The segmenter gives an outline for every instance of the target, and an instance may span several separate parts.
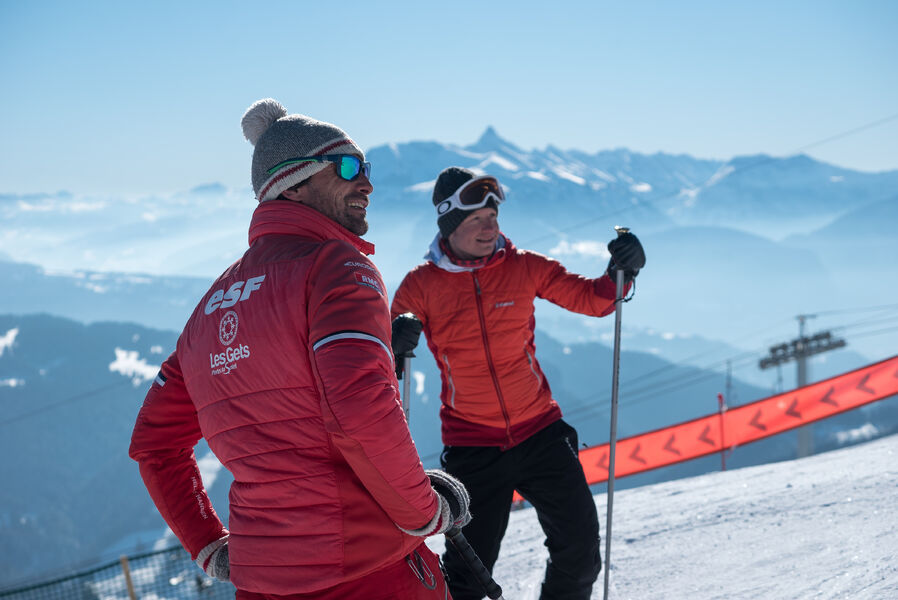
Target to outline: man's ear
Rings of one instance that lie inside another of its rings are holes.
[[[306,195],[306,186],[301,186],[298,188],[293,188],[285,190],[280,194],[286,199],[300,203],[304,203]]]

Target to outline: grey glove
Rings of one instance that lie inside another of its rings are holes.
[[[195,562],[208,576],[223,581],[229,581],[229,564],[228,535],[208,545],[200,551]]]
[[[444,533],[454,527],[462,528],[472,519],[469,510],[470,498],[462,483],[442,470],[432,469],[425,471],[429,478],[432,486],[439,499],[439,506],[433,518],[426,524],[419,528],[410,530],[400,527],[401,530],[411,535],[423,537]]]
[[[444,471],[437,469],[424,470],[429,478],[433,488],[441,498],[445,499],[448,505],[450,514],[449,523],[439,534],[453,527],[462,528],[470,522],[472,517],[469,511],[470,499],[469,494],[461,482]]]

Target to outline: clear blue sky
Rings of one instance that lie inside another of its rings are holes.
[[[648,154],[659,151],[722,159],[757,153],[786,156],[808,145],[898,113],[898,1],[703,1],[441,2],[299,2],[172,2],[0,0],[0,193],[52,192],[63,189],[79,194],[172,192],[215,181],[238,188],[248,186],[251,147],[243,140],[238,121],[246,107],[259,97],[277,97],[289,110],[337,123],[364,147],[422,139],[469,145],[491,124],[504,137],[524,148],[556,147],[589,151],[621,147]],[[898,168],[898,117],[864,131],[806,149],[811,156],[843,166],[871,171]]]

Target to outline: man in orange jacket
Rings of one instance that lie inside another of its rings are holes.
[[[289,115],[280,103],[267,98],[251,105],[242,120],[244,135],[253,144],[252,183],[259,202],[249,228],[249,250],[214,282],[190,317],[171,356],[164,363],[138,415],[130,449],[152,499],[173,532],[207,575],[234,582],[238,600],[425,599],[445,599],[446,589],[437,558],[423,543],[423,538],[469,521],[467,493],[458,481],[440,470],[423,470],[401,408],[390,345],[391,327],[385,286],[376,267],[367,257],[375,248],[360,237],[366,233],[370,166],[360,148],[339,127],[301,115]],[[229,531],[215,513],[203,485],[193,448],[202,436],[234,479],[229,496]]]
[[[514,490],[534,506],[545,535],[549,556],[541,598],[588,599],[601,567],[597,511],[578,459],[578,433],[563,418],[534,353],[534,298],[543,298],[574,312],[601,317],[613,312],[617,286],[609,274],[615,269],[624,270],[628,286],[646,262],[642,246],[634,234],[626,233],[608,244],[612,257],[607,273],[593,279],[570,273],[558,261],[518,248],[500,232],[497,217],[504,193],[497,179],[452,166],[440,173],[432,193],[440,230],[429,249],[428,260],[408,273],[398,288],[391,307],[392,318],[409,311],[418,317],[441,374],[442,467],[464,483],[471,497],[471,512],[476,518],[462,531],[487,568],[492,572],[507,525]],[[481,599],[483,589],[470,575],[459,554],[449,545],[444,556],[451,593],[456,600]],[[394,349],[398,365],[403,351],[415,343],[397,348],[407,336],[394,330]]]

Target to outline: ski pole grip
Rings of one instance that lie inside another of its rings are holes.
[[[616,225],[615,224],[614,229],[619,237],[625,234],[630,232],[630,228],[628,227]]]
[[[445,535],[459,553],[471,571],[483,587],[488,597],[493,600],[502,600],[502,589],[493,579],[491,575],[473,549],[458,527],[453,527],[446,531]]]

